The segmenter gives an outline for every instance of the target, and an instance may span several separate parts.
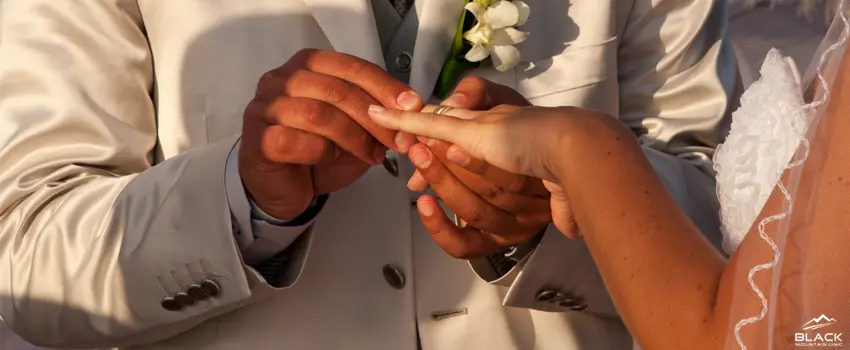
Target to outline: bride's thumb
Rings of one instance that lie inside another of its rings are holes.
[[[571,239],[580,239],[580,233],[572,212],[572,210],[562,186],[556,183],[544,180],[543,183],[546,189],[551,192],[550,204],[553,222],[562,234]]]

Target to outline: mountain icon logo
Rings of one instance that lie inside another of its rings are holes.
[[[807,322],[802,326],[802,330],[807,331],[813,330],[829,326],[836,323],[837,321],[836,319],[827,317],[827,316],[823,314]]]

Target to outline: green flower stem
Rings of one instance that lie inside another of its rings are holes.
[[[467,13],[469,12],[464,9],[459,22],[457,31],[451,46],[449,54],[446,58],[434,90],[434,95],[441,100],[447,98],[449,93],[453,90],[464,71],[476,66],[465,59],[464,56],[468,50],[464,44],[463,34],[467,23]],[[464,0],[464,5],[470,2],[472,0]]]

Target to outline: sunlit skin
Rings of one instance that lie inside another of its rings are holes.
[[[738,348],[733,329],[738,320],[760,314],[762,306],[746,279],[751,267],[773,260],[773,251],[758,235],[757,225],[752,228],[731,259],[727,260],[708,242],[667,193],[630,132],[615,119],[595,112],[572,108],[510,107],[484,111],[452,110],[449,116],[435,116],[430,105],[421,113],[396,111],[373,106],[369,114],[381,126],[445,142],[456,166],[463,166],[471,158],[511,172],[541,178],[549,191],[553,222],[564,232],[575,233],[577,227],[587,245],[624,322],[645,349],[705,349]],[[812,316],[809,312],[827,312],[835,319],[850,319],[850,305],[844,301],[850,292],[850,269],[841,268],[844,247],[850,247],[850,205],[845,204],[850,194],[850,147],[846,147],[846,137],[850,132],[850,118],[837,117],[850,114],[850,67],[843,65],[840,71],[824,122],[817,129],[808,161],[800,178],[797,201],[800,210],[795,210],[790,221],[791,232],[785,246],[778,294],[771,293],[772,274],[765,272],[756,275],[755,281],[769,298],[778,298],[774,323],[764,322],[742,328],[742,341],[752,349],[767,348],[769,341],[777,348],[794,348],[794,332]],[[780,212],[786,203],[778,189],[773,191],[758,220]],[[430,160],[434,155],[424,144],[415,144],[408,152],[414,163]],[[440,215],[433,198],[425,197],[418,202],[423,219]],[[777,239],[777,229],[767,228],[768,235]],[[452,225],[441,219],[440,225]]]

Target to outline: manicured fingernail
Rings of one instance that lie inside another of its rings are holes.
[[[394,141],[399,152],[402,153],[407,153],[411,145],[407,136],[406,138],[404,132],[397,132],[394,138]]]
[[[382,106],[378,105],[371,105],[368,108],[368,112],[369,110],[370,114],[381,114],[387,110]]]
[[[417,168],[423,169],[427,169],[431,164],[431,157],[430,152],[426,149],[422,149],[422,147],[412,149],[409,153],[409,157],[413,163]]]
[[[386,156],[387,149],[383,146],[378,145],[373,152],[373,157],[376,163],[376,165],[382,163]]]
[[[433,215],[434,214],[434,210],[433,205],[426,200],[421,199],[417,201],[417,207],[420,212],[423,216],[429,217]]]
[[[421,98],[415,92],[411,91],[405,91],[400,94],[397,98],[397,103],[401,109],[408,111],[415,109],[420,106],[421,102]]]
[[[445,100],[443,101],[442,105],[458,108],[465,105],[467,100],[466,96],[464,94],[460,93],[455,93]]]
[[[447,152],[446,157],[449,160],[463,167],[465,167],[469,165],[471,161],[469,155],[462,151],[454,149]]]
[[[427,182],[424,182],[424,178],[423,178],[419,176],[415,176],[411,177],[407,184],[407,188],[412,191],[416,192],[420,192],[427,188],[428,187]]]

